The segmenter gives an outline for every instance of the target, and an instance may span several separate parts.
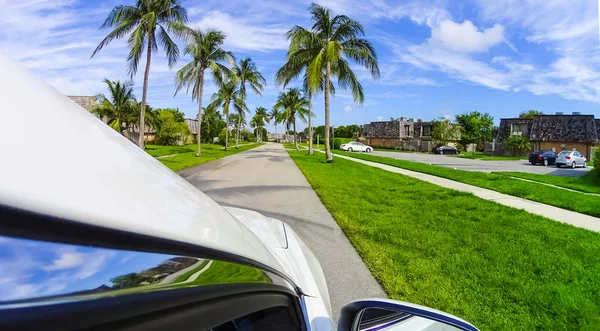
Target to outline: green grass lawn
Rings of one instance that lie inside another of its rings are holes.
[[[159,159],[160,162],[164,164],[172,170],[177,171],[193,166],[207,162],[250,149],[260,146],[260,144],[252,143],[253,144],[240,145],[239,149],[230,146],[226,152],[221,145],[211,144],[202,144],[201,147],[202,152],[200,157],[196,157],[195,154],[197,145],[193,144],[181,146],[170,146],[148,145],[146,147],[146,151],[153,156],[163,156],[178,153],[175,156]]]
[[[203,260],[199,266],[193,269],[182,274],[176,278],[174,279],[172,283],[177,283],[185,281],[191,276],[197,272],[203,269],[210,261],[211,260]]]
[[[521,178],[549,184],[584,192],[600,194],[600,177],[594,172],[599,170],[595,170],[589,172],[583,176],[578,178],[574,177],[534,174],[519,172],[495,172],[495,174]]]
[[[463,152],[460,154],[452,156],[453,157],[468,159],[486,160],[493,161],[517,160],[525,160],[529,158],[525,156],[490,156],[485,154],[481,152],[477,152],[473,153],[469,152]]]
[[[600,197],[562,190],[535,183],[527,182],[512,178],[508,176],[495,174],[459,170],[417,162],[402,160],[359,153],[352,153],[340,151],[335,151],[335,153],[369,161],[385,164],[405,169],[445,178],[515,196],[543,203],[597,217],[600,217]]]
[[[339,158],[332,164],[325,164],[321,154],[309,156],[302,152],[288,151],[315,191],[336,220],[390,298],[425,305],[454,314],[469,321],[482,330],[600,330],[600,234],[543,218],[532,214],[478,198],[470,194],[447,189],[409,177]]]

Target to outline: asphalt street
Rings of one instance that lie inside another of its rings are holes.
[[[281,144],[269,143],[254,149],[180,171],[179,174],[210,197],[222,205],[250,209],[283,221],[290,225],[315,254],[321,263],[327,280],[331,301],[333,318],[337,321],[339,311],[345,303],[361,298],[386,296],[360,257],[330,214],[323,205],[303,175],[289,156]]]
[[[579,177],[587,173],[591,168],[580,168],[572,169],[564,167],[562,168],[556,168],[553,164],[552,166],[530,165],[526,159],[520,160],[498,161],[472,160],[455,157],[447,155],[440,155],[420,153],[410,153],[387,151],[373,151],[372,154],[375,155],[436,165],[463,170],[485,172],[496,172],[500,171],[521,172],[526,172],[536,174],[547,174],[551,175]]]

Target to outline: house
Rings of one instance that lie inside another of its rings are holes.
[[[268,133],[267,138],[268,141],[271,142],[275,142],[284,141],[286,138],[286,134],[280,133]]]
[[[600,119],[595,119],[593,115],[585,115],[575,112],[571,114],[558,113],[554,115],[538,115],[530,119],[520,118],[505,118],[501,119],[496,138],[497,141],[502,142],[506,140],[510,135],[520,135],[525,136],[532,142],[532,149],[537,150],[551,150],[557,152],[564,150],[576,150],[583,154],[589,160],[594,148],[598,145],[600,136]]]
[[[387,121],[378,121],[363,125],[360,139],[359,140],[369,145],[377,147],[390,147],[402,149],[407,149],[423,151],[430,150],[431,140],[432,122],[425,122],[420,119],[415,120],[411,118],[401,117],[399,119]]]
[[[91,110],[89,109],[96,104],[96,96],[68,96],[68,98],[69,98],[80,106],[87,110]]]

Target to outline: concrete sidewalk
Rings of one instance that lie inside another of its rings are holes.
[[[476,196],[486,200],[493,201],[503,205],[519,209],[557,221],[594,231],[600,232],[600,218],[598,218],[540,203],[513,196],[500,193],[495,191],[474,186],[435,176],[403,169],[396,167],[346,156],[335,154],[333,158],[342,158],[388,171],[405,175],[412,177],[444,187],[459,191],[472,193]]]

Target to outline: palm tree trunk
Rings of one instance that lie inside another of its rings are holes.
[[[308,95],[308,103],[309,101],[308,108],[308,123],[309,133],[308,131],[309,138],[308,155],[313,155],[313,147],[312,136],[313,138],[312,129],[312,125],[311,121],[312,115],[312,94],[309,90]]]
[[[326,162],[333,162],[333,157],[330,144],[330,115],[329,96],[330,90],[329,92],[330,77],[331,71],[330,64],[329,60],[326,65],[325,89],[325,144]]]
[[[224,111],[226,114],[226,129],[225,146],[225,150],[226,152],[228,147],[229,129],[229,118],[228,103],[225,107],[224,105]]]
[[[295,118],[293,120],[294,139],[295,141],[295,147],[297,151],[299,151],[297,135],[296,129],[296,125]]]
[[[147,94],[149,75],[150,66],[151,62],[152,38],[152,34],[149,34],[148,37],[146,66],[145,69],[143,85],[141,105],[140,107],[139,128],[138,146],[144,150],[144,143],[145,121],[145,113]]]
[[[201,135],[202,111],[202,103],[203,89],[204,71],[200,72],[199,82],[200,86],[199,87],[199,92],[198,101],[199,105],[197,117],[198,124],[197,129],[198,129],[197,138],[197,151],[196,156],[199,157],[201,156]]]
[[[239,114],[237,127],[236,138],[236,149],[240,148],[239,147],[240,130],[241,122],[241,114]]]

